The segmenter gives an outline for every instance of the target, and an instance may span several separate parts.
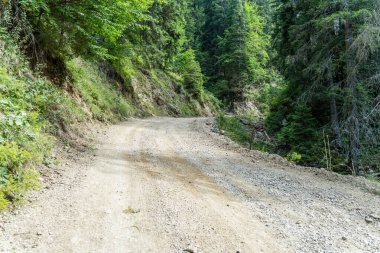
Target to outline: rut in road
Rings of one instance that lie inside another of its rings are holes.
[[[380,252],[380,224],[376,219],[371,223],[365,223],[365,216],[379,212],[380,197],[340,181],[333,181],[294,167],[255,159],[226,143],[221,137],[211,132],[206,123],[211,119],[188,119],[153,118],[142,120],[133,120],[111,127],[105,136],[99,140],[97,155],[85,166],[74,165],[69,169],[63,183],[43,192],[38,199],[15,216],[6,217],[11,220],[4,225],[1,234],[0,249],[6,252],[189,252]]]

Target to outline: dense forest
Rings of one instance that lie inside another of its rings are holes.
[[[195,4],[194,18],[202,10],[204,17],[198,26],[193,48],[198,48],[197,57],[207,78],[206,87],[222,101],[226,109],[239,114],[237,119],[219,118],[220,125],[231,132],[231,136],[241,142],[266,151],[278,153],[304,165],[319,166],[344,173],[359,175],[367,170],[371,171],[378,170],[379,158],[378,133],[379,101],[379,35],[379,1],[227,1],[201,1]],[[252,137],[250,133],[244,133],[245,127],[240,121],[246,117],[258,125],[263,121],[270,138],[262,138]],[[250,107],[239,108],[243,104],[248,105],[250,101],[254,104],[258,112],[249,114]]]
[[[0,6],[0,209],[21,196],[25,189],[37,187],[35,165],[52,163],[51,151],[55,141],[68,138],[77,124],[93,120],[114,122],[133,116],[166,115],[177,116],[218,115],[217,122],[227,135],[244,145],[265,151],[279,154],[303,165],[323,167],[342,173],[355,175],[376,174],[380,167],[379,123],[380,111],[380,3],[376,0],[322,0],[314,1],[272,0],[84,0],[80,1],[26,0],[3,0]],[[252,129],[259,129],[260,134],[252,134]]]

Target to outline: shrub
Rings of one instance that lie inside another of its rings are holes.
[[[199,101],[203,102],[203,86],[205,78],[203,74],[199,63],[196,59],[194,51],[188,50],[178,55],[175,61],[174,65],[175,70],[183,76],[184,87],[194,99],[198,99]]]
[[[11,201],[18,201],[26,190],[36,188],[38,184],[38,173],[33,169],[33,165],[44,162],[49,158],[55,139],[48,133],[54,130],[54,126],[58,127],[64,124],[69,124],[78,120],[84,114],[74,102],[60,90],[44,79],[35,77],[28,67],[17,46],[1,28],[0,31],[0,209],[6,208]]]
[[[226,132],[226,136],[230,138],[238,143],[245,145],[249,145],[251,141],[250,134],[248,130],[243,127],[239,120],[235,117],[230,117],[223,115],[219,115],[217,118],[217,122],[218,128],[223,130]]]
[[[298,162],[302,159],[302,155],[296,152],[291,152],[293,153],[289,153],[287,157],[288,159],[289,160],[294,162]]]
[[[283,122],[282,128],[280,130],[277,134],[276,138],[278,142],[279,153],[283,155],[297,153],[301,154],[301,158],[296,161],[306,165],[318,165],[322,158],[323,152],[321,143],[321,139],[317,138],[320,131],[319,124],[312,114],[310,109],[304,105],[298,105],[293,113],[290,114]]]
[[[26,190],[38,188],[38,183],[37,179],[38,175],[37,172],[30,168],[30,164],[33,162],[33,158],[32,154],[25,150],[21,148],[15,143],[4,143],[0,145],[0,210],[1,210],[7,207],[11,201],[19,200]]]

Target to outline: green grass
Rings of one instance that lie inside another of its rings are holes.
[[[94,64],[85,61],[79,58],[77,58],[67,62],[67,66],[73,76],[74,80],[73,85],[76,91],[84,101],[84,103],[89,109],[92,115],[92,117],[98,120],[106,122],[113,122],[127,118],[135,114],[135,109],[122,95],[115,85],[111,84],[100,72]]]
[[[217,118],[217,124],[218,128],[225,131],[225,135],[234,141],[242,145],[248,146],[251,141],[251,136],[248,130],[243,127],[238,118],[230,116],[220,115]]]
[[[265,152],[271,152],[273,149],[273,145],[265,141],[253,140],[252,135],[252,130],[250,130],[245,126],[241,122],[239,117],[233,116],[228,116],[221,114],[217,118],[217,125],[219,129],[225,131],[225,135],[234,141],[243,146],[251,149],[258,150]]]
[[[145,74],[138,72],[135,74],[134,91],[139,95],[137,101],[141,110],[148,115],[161,115],[184,116],[198,116],[203,114],[202,108],[197,100],[191,98],[183,86],[182,79],[178,76],[172,73],[167,73],[161,70],[153,69],[151,70],[145,70]],[[176,107],[179,113],[179,115],[168,107]],[[157,105],[155,99],[161,99],[161,105]],[[215,106],[210,106],[212,111],[214,111]],[[211,95],[207,98],[211,101]],[[145,99],[141,99],[141,97],[145,97]]]

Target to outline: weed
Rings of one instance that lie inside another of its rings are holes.
[[[135,214],[140,213],[141,210],[139,209],[135,209],[130,206],[126,209],[122,211],[124,212],[122,213],[127,214]]]

